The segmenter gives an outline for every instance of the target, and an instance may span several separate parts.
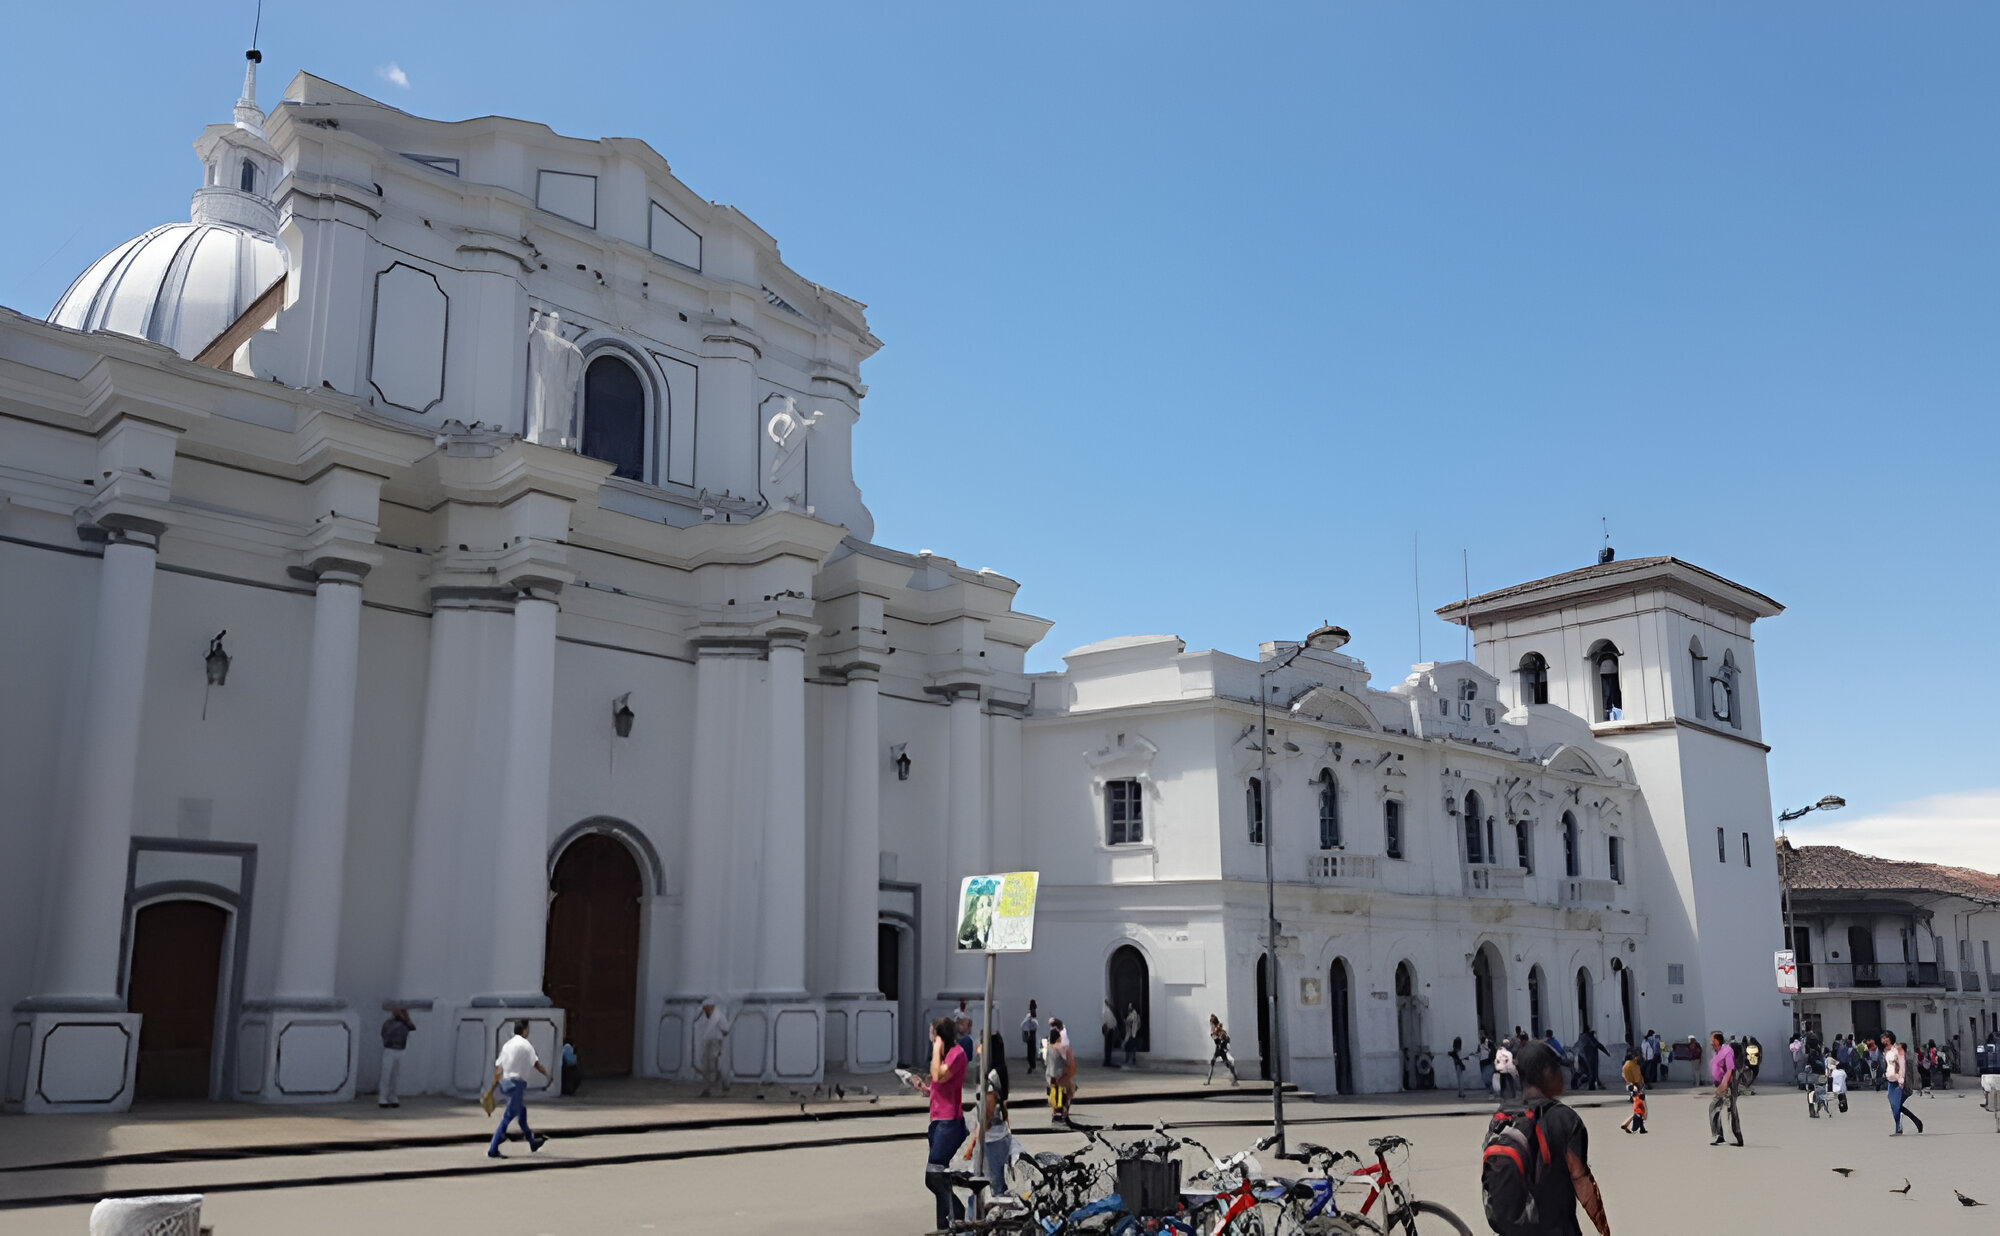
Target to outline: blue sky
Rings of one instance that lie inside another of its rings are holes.
[[[1758,629],[1761,682],[1777,806],[1842,792],[1854,805],[1827,836],[1887,853],[2000,865],[2000,774],[1985,727],[1993,699],[1964,640],[1999,607],[1993,528],[2000,210],[2000,9],[1970,4],[911,5],[379,4],[272,4],[263,19],[265,104],[302,68],[430,117],[514,114],[574,135],[645,138],[699,194],[737,205],[774,234],[800,273],[865,301],[886,348],[870,365],[856,467],[884,544],[928,549],[1021,579],[1020,607],[1058,620],[1032,665],[1111,634],[1161,630],[1240,653],[1333,619],[1387,686],[1414,660],[1460,649],[1459,630],[1418,614],[1460,594],[1462,552],[1476,592],[1590,562],[1605,518],[1622,556],[1674,553],[1770,594],[1790,608]],[[10,107],[0,127],[16,190],[0,199],[0,303],[39,315],[100,251],[183,212],[199,173],[188,143],[235,98],[252,5],[40,5],[11,13],[0,65]]]

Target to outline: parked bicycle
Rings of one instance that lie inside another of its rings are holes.
[[[1389,1157],[1400,1154],[1406,1165],[1411,1141],[1395,1134],[1369,1140],[1376,1161],[1370,1165],[1351,1152],[1335,1152],[1312,1143],[1301,1143],[1297,1151],[1284,1157],[1320,1167],[1320,1178],[1301,1181],[1288,1193],[1280,1236],[1345,1236],[1349,1233],[1388,1233],[1392,1236],[1440,1236],[1446,1232],[1472,1236],[1472,1229],[1445,1205],[1419,1199],[1395,1178]],[[1358,1204],[1340,1205],[1336,1194],[1343,1188],[1362,1197]],[[1345,1158],[1356,1163],[1354,1170],[1335,1175],[1334,1168]]]
[[[1284,1189],[1267,1182],[1254,1156],[1276,1144],[1276,1135],[1268,1135],[1244,1150],[1221,1158],[1199,1141],[1183,1135],[1182,1142],[1199,1150],[1210,1158],[1212,1166],[1197,1173],[1190,1183],[1211,1185],[1213,1191],[1196,1190],[1185,1194],[1200,1236],[1274,1236],[1284,1197]]]

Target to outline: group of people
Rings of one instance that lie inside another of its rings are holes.
[[[1804,1079],[1829,1056],[1847,1073],[1850,1086],[1883,1090],[1887,1086],[1885,1042],[1894,1040],[1893,1033],[1858,1040],[1854,1034],[1836,1035],[1829,1043],[1822,1043],[1818,1034],[1814,1032],[1793,1038],[1791,1053],[1804,1085]],[[1952,1075],[1959,1067],[1956,1045],[1948,1040],[1942,1047],[1933,1039],[1918,1048],[1905,1048],[1906,1063],[1914,1068],[1918,1089],[1950,1089]]]
[[[1525,1085],[1518,1066],[1521,1049],[1536,1041],[1517,1025],[1512,1036],[1502,1036],[1498,1041],[1482,1035],[1472,1062],[1478,1069],[1481,1088],[1499,1096],[1503,1101],[1520,1098]],[[1577,1090],[1598,1090],[1604,1088],[1599,1069],[1599,1058],[1610,1054],[1591,1029],[1585,1028],[1568,1048],[1551,1028],[1539,1042],[1551,1052],[1559,1067],[1569,1070],[1568,1085]],[[1458,1097],[1464,1098],[1468,1064],[1462,1038],[1454,1038],[1448,1057],[1454,1067]]]

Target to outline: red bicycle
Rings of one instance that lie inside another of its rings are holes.
[[[1321,1163],[1322,1177],[1299,1183],[1310,1190],[1292,1189],[1289,1194],[1279,1233],[1306,1236],[1346,1236],[1350,1233],[1397,1233],[1401,1236],[1431,1236],[1448,1232],[1463,1236],[1472,1236],[1472,1230],[1452,1210],[1437,1203],[1417,1199],[1396,1180],[1388,1160],[1391,1154],[1409,1149],[1409,1140],[1394,1134],[1368,1141],[1376,1162],[1360,1165],[1357,1155],[1331,1152],[1317,1146],[1301,1145],[1301,1156]],[[1344,1186],[1366,1193],[1356,1205],[1333,1205],[1333,1194]],[[1337,1177],[1331,1169],[1343,1158],[1357,1158],[1357,1167]],[[1381,1220],[1369,1216],[1381,1204]]]

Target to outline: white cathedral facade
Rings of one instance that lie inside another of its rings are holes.
[[[726,1065],[742,1080],[882,1072],[916,1052],[925,1018],[981,997],[979,959],[952,955],[951,903],[960,876],[1016,868],[1043,872],[1036,952],[1002,960],[996,1024],[1013,1025],[1032,996],[1088,1039],[1102,999],[1142,1006],[1147,1061],[1197,1063],[1215,1012],[1248,1048],[1274,984],[1287,1077],[1328,1093],[1418,1086],[1453,1036],[1516,1025],[1628,1033],[1783,1032],[1769,961],[1781,934],[1750,625],[1780,608],[1763,595],[1671,558],[1602,563],[1446,608],[1473,632],[1476,661],[1427,664],[1385,691],[1332,640],[1268,645],[1257,662],[1144,636],[1076,649],[1060,674],[1023,670],[1050,622],[1013,609],[1014,580],[877,544],[850,465],[873,337],[860,304],[796,275],[750,218],[692,194],[643,142],[573,140],[521,120],[425,121],[303,73],[268,115],[255,102],[255,56],[231,122],[203,130],[192,216],[119,246],[80,275],[45,322],[0,309],[0,624],[9,644],[0,699],[0,1000],[9,1011],[4,1100],[11,1111],[110,1111],[156,1095],[279,1102],[341,1101],[372,1082],[383,1007],[413,1010],[408,1090],[476,1092],[506,1024],[525,1016],[545,1056],[567,1037],[592,1073],[689,1077],[692,1012],[717,995],[734,1016]],[[1277,974],[1265,960],[1264,845],[1278,877]]]

